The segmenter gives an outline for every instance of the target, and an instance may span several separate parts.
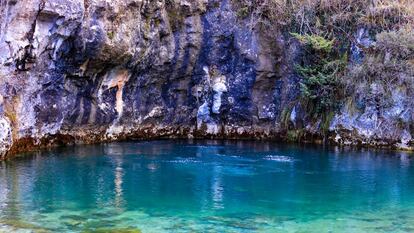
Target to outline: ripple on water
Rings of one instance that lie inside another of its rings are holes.
[[[296,161],[293,157],[286,156],[274,155],[268,155],[263,158],[266,160],[278,162],[291,163],[292,163]]]
[[[44,156],[12,161],[0,169],[0,227],[0,233],[9,232],[119,232],[162,232],[278,232],[414,232],[414,166],[402,166],[399,159],[380,156],[368,156],[364,153],[354,152],[362,156],[349,156],[340,152],[305,150],[301,148],[272,149],[247,145],[243,147],[226,146],[219,150],[217,146],[204,146],[193,145],[194,149],[163,142],[145,145],[123,144],[128,152],[134,150],[137,156],[126,154],[108,156],[104,146],[97,146],[95,150],[87,150],[81,153],[69,151],[74,156]],[[89,151],[102,151],[102,156],[85,156]]]
[[[164,162],[171,163],[186,164],[197,163],[201,163],[201,161],[194,158],[187,158],[177,157],[177,158],[173,160],[168,160]]]

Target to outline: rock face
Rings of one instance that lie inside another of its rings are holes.
[[[57,144],[82,143],[127,139],[161,137],[188,137],[263,138],[286,139],[287,131],[282,122],[282,114],[285,109],[294,109],[288,118],[290,126],[305,128],[307,134],[315,138],[323,138],[317,122],[307,122],[301,107],[296,103],[300,93],[299,78],[293,65],[301,54],[300,48],[288,33],[277,29],[271,33],[254,29],[247,19],[239,19],[230,0],[26,0],[22,1],[1,0],[0,35],[0,109],[0,155],[4,155],[7,151],[16,152],[34,147],[48,146]],[[330,140],[346,144],[376,144],[379,140],[385,145],[409,148],[412,140],[409,128],[403,129],[392,135],[382,134],[376,124],[387,116],[370,115],[370,107],[366,106],[366,111],[353,115],[345,108],[335,116],[330,128]],[[407,121],[412,122],[412,113],[404,101],[404,92],[401,97],[396,92],[395,101],[390,107],[389,114],[403,114]]]
[[[10,149],[12,142],[11,127],[9,121],[4,118],[0,118],[0,157],[3,158],[6,154],[6,152]]]

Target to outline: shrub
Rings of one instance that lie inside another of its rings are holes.
[[[315,119],[319,118],[322,128],[327,129],[335,111],[345,102],[354,102],[358,106],[367,104],[379,109],[387,107],[390,103],[389,98],[396,88],[405,91],[406,96],[413,96],[414,90],[414,0],[376,0],[372,1],[364,0],[232,0],[233,6],[240,10],[239,17],[261,32],[280,35],[280,32],[288,32],[302,44],[304,53],[296,69],[301,78],[300,82],[302,107]],[[363,58],[357,62],[348,64],[347,54],[352,51],[352,47],[359,47]],[[362,27],[372,43],[365,43],[361,46],[356,34]],[[282,121],[287,126],[289,109],[282,113]]]
[[[305,34],[307,35],[301,35],[297,33],[290,33],[303,44],[318,52],[330,53],[332,50],[335,40],[328,40],[321,36],[317,35],[311,35]]]
[[[335,110],[339,105],[337,95],[339,86],[338,77],[342,72],[346,66],[347,62],[347,54],[340,55],[337,51],[333,49],[334,40],[328,40],[318,35],[301,35],[293,33],[292,35],[300,41],[307,49],[305,56],[307,60],[305,65],[297,65],[296,69],[298,73],[302,78],[300,84],[302,101],[305,102],[308,108],[308,112],[317,114],[330,112]]]

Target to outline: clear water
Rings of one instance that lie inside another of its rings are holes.
[[[366,151],[342,151],[309,147],[299,147],[261,142],[188,141],[156,141],[150,142],[119,143],[96,146],[79,146],[36,153],[0,163],[0,232],[135,232],[332,232],[414,232],[414,163],[407,154]]]

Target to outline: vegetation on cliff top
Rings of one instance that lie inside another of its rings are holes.
[[[292,26],[299,33],[335,35],[349,32],[358,27],[368,27],[378,31],[387,30],[392,30],[404,27],[414,22],[414,2],[410,0],[368,0],[364,1],[358,0],[232,0],[233,4],[239,8],[240,16],[251,17],[255,24],[259,24],[274,28],[275,24]]]
[[[234,6],[238,8],[239,17],[249,22],[252,28],[265,29],[266,33],[276,29],[280,32],[287,32],[302,45],[304,52],[300,62],[296,66],[297,74],[302,77],[301,84],[301,95],[299,99],[311,118],[315,119],[326,116],[326,120],[351,98],[357,96],[365,101],[374,101],[378,108],[378,114],[389,105],[392,97],[392,92],[396,90],[403,90],[408,97],[414,90],[414,0],[369,0],[365,1],[357,0],[232,0]],[[350,54],[357,52],[359,59],[351,58]],[[369,41],[361,41],[361,36]],[[364,34],[358,36],[358,30]],[[325,127],[329,127],[329,123],[324,123]]]

